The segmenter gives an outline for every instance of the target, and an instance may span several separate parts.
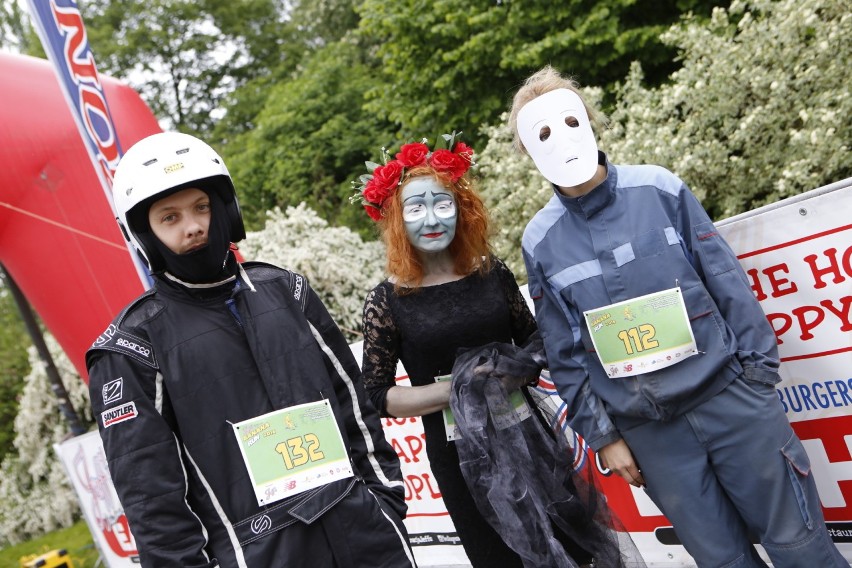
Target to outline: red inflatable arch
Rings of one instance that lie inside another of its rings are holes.
[[[88,381],[83,354],[122,307],[144,290],[143,286],[54,73],[49,61],[25,56],[0,53],[0,76],[4,77],[0,91],[0,260],[48,329],[56,338],[84,380]],[[134,90],[112,78],[100,75],[121,148],[125,150],[138,140],[161,130],[154,115]]]

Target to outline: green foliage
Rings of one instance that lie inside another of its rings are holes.
[[[370,69],[358,47],[348,42],[339,42],[320,49],[307,61],[303,70],[297,77],[270,87],[263,110],[255,117],[253,129],[237,137],[223,149],[223,156],[234,178],[247,221],[252,228],[259,226],[266,211],[277,206],[292,206],[305,201],[324,218],[365,228],[369,224],[360,208],[349,205],[348,198],[352,192],[351,181],[363,172],[363,162],[391,140],[382,140],[383,124],[362,108],[363,93],[372,82]]]
[[[674,69],[674,49],[660,43],[658,35],[688,9],[707,14],[712,6],[723,2],[672,0],[644,3],[633,0],[576,0],[558,3],[541,0],[519,2],[484,0],[397,1],[367,0],[359,7],[361,36],[376,47],[382,71],[374,80],[368,95],[368,110],[401,126],[403,137],[470,128],[495,122],[507,105],[514,90],[531,72],[548,63],[582,78],[585,84],[608,86],[623,78],[634,58],[642,61],[651,76],[660,80]]]
[[[23,389],[25,377],[29,371],[27,356],[27,348],[32,345],[14,300],[6,287],[0,285],[0,462],[8,454],[13,453],[13,423],[18,411],[18,399]]]
[[[666,42],[679,48],[683,67],[672,75],[672,82],[655,89],[644,86],[640,67],[635,65],[621,90],[619,105],[611,115],[613,128],[601,137],[614,162],[662,164],[681,176],[696,191],[713,218],[727,217],[852,175],[849,153],[852,136],[852,99],[848,86],[848,62],[852,60],[852,17],[844,0],[736,0],[729,10],[716,10],[709,24],[690,20],[663,36]]]
[[[44,58],[45,54],[37,34],[30,21],[29,15],[22,2],[7,0],[0,2],[0,48],[4,48],[9,51]]]

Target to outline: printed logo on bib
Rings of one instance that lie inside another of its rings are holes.
[[[129,402],[129,403],[103,411],[101,415],[103,427],[106,428],[119,423],[136,418],[138,415],[134,402]]]
[[[102,389],[103,401],[105,405],[122,399],[123,393],[123,377],[118,377],[120,378],[108,382],[103,385]]]

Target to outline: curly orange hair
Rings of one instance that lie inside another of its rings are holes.
[[[453,183],[447,174],[437,172],[429,166],[416,166],[408,172],[392,198],[387,201],[382,211],[382,217],[378,224],[387,250],[387,271],[395,279],[395,288],[398,293],[416,289],[422,282],[424,275],[420,259],[407,234],[402,216],[402,190],[413,178],[430,176],[443,186],[453,192],[456,200],[458,215],[455,235],[448,249],[454,261],[454,269],[458,274],[467,275],[477,272],[484,274],[491,269],[491,251],[489,241],[490,220],[485,205],[466,175]]]

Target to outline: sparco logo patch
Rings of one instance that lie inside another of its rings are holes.
[[[102,388],[103,402],[106,404],[120,400],[123,395],[123,377],[105,383]]]
[[[118,423],[136,418],[138,415],[134,402],[130,402],[123,405],[103,411],[101,415],[104,429]]]
[[[150,349],[147,348],[134,342],[132,342],[122,338],[119,338],[116,342],[116,346],[121,347],[132,350],[146,357],[150,357]]]
[[[272,525],[272,521],[268,515],[263,515],[251,520],[251,529],[254,534],[259,534],[270,529]]]
[[[295,298],[297,301],[301,299],[302,290],[303,286],[303,279],[300,275],[296,277],[295,289],[293,293]]]

